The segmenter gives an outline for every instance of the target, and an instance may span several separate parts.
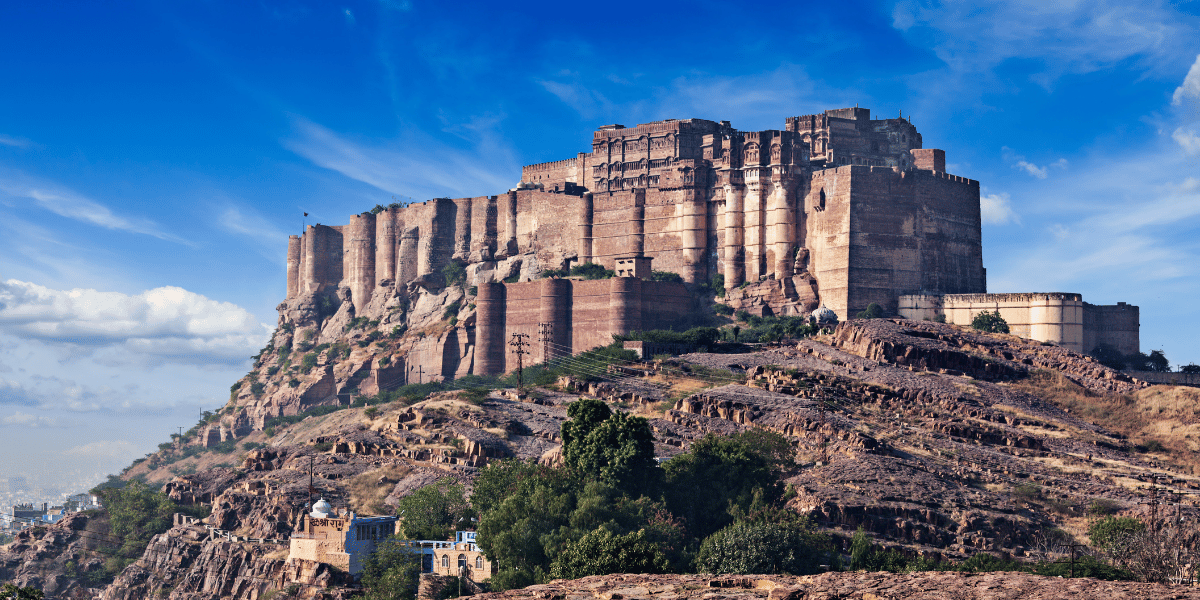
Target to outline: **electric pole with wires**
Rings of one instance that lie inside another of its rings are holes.
[[[548,362],[551,360],[552,344],[554,332],[554,322],[541,322],[539,325],[539,341],[542,342],[542,350],[543,362]]]
[[[523,355],[530,353],[524,348],[530,344],[525,339],[529,335],[524,333],[513,333],[509,345],[514,347],[514,353],[516,354],[518,363],[518,388],[523,388]]]

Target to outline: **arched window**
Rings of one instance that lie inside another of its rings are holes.
[[[467,560],[464,554],[460,554],[458,557],[458,568],[460,573],[464,571],[467,567]]]
[[[444,569],[449,567],[449,556],[447,555],[443,555],[441,561],[441,565]]]
[[[483,560],[481,556],[477,556],[475,560],[475,567],[478,571],[483,569]]]
[[[826,195],[823,187],[819,192],[819,197],[818,201],[817,210],[824,210],[826,203]]]

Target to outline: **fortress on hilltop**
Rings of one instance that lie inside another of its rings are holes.
[[[982,310],[1000,310],[1018,334],[1084,351],[1104,342],[1124,352],[1138,351],[1138,309],[1132,305],[1092,306],[1076,294],[988,294],[982,256],[979,182],[947,173],[945,151],[924,148],[921,133],[905,118],[872,119],[869,109],[854,107],[785,119],[782,130],[738,131],[726,121],[673,119],[627,127],[616,123],[596,130],[590,150],[564,160],[525,166],[518,186],[500,195],[453,199],[443,198],[352,216],[345,226],[314,225],[288,241],[288,300],[280,311],[342,288],[356,315],[385,315],[387,306],[407,305],[444,288],[443,268],[454,263],[466,269],[464,288],[477,288],[477,312],[432,346],[416,344],[406,361],[437,377],[503,372],[514,368],[517,360],[507,342],[515,332],[551,340],[548,344],[533,343],[529,362],[592,348],[630,330],[689,326],[705,311],[699,292],[723,285],[726,304],[757,314],[804,315],[824,304],[845,320],[875,302],[890,314],[965,322]],[[616,278],[592,281],[541,276],[590,262],[618,271]],[[652,276],[652,270],[679,274],[682,284]]]

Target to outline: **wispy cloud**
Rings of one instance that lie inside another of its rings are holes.
[[[27,413],[19,412],[0,418],[0,425],[5,426],[16,426],[26,428],[47,428],[60,426],[57,420]]]
[[[1061,158],[1045,166],[1039,166],[1029,161],[1023,156],[1015,153],[1011,148],[1003,147],[1002,152],[1004,159],[1011,164],[1013,168],[1021,170],[1038,179],[1046,180],[1049,176],[1051,168],[1066,169],[1069,165],[1068,159]]]
[[[428,198],[447,195],[456,196],[493,195],[512,187],[520,179],[520,164],[511,149],[501,141],[490,126],[494,119],[482,119],[446,128],[447,132],[459,139],[470,139],[466,148],[456,146],[446,139],[414,131],[397,140],[356,141],[298,116],[294,121],[294,136],[282,142],[286,148],[322,167],[336,171],[352,179],[366,183],[386,192],[418,198]]]
[[[24,138],[16,137],[0,133],[0,146],[8,146],[20,148],[25,148],[31,146],[32,142],[29,140]]]
[[[893,8],[893,25],[924,46],[929,45],[940,59],[956,71],[973,72],[986,71],[1009,59],[1035,59],[1044,63],[1044,69],[1033,79],[1048,87],[1060,74],[1093,72],[1135,57],[1149,70],[1164,68],[1165,59],[1176,60],[1194,48],[1197,18],[1178,11],[1164,1],[1131,3],[1107,0],[1096,2],[1045,2],[1038,0],[996,0],[980,2],[949,2],[918,0],[903,0]]]
[[[240,363],[265,341],[270,328],[260,323],[246,310],[227,302],[218,302],[177,287],[161,287],[133,295],[87,289],[57,290],[17,280],[0,282],[0,330],[15,337],[83,347],[119,346],[131,353],[184,364]]]
[[[865,99],[860,92],[831,86],[810,76],[803,66],[786,62],[771,70],[743,75],[726,75],[694,71],[671,78],[667,84],[650,87],[649,97],[632,81],[607,73],[599,66],[589,70],[590,76],[569,69],[537,80],[542,87],[588,119],[598,118],[640,122],[670,118],[700,118],[730,120],[737,127],[745,129],[782,128],[784,116],[820,112],[832,106],[848,106]],[[614,101],[626,88],[641,90],[636,100]]]
[[[160,226],[149,219],[119,216],[103,204],[66,187],[53,182],[47,181],[10,169],[0,169],[0,193],[11,198],[33,200],[39,207],[64,217],[109,229],[148,235],[161,239],[174,242],[188,244],[185,240],[162,230]]]
[[[32,406],[36,406],[42,403],[43,399],[37,393],[30,390],[18,382],[5,379],[0,379],[0,405]]]

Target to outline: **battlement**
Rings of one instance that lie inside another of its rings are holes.
[[[594,133],[594,139],[598,140],[631,136],[659,134],[675,132],[684,133],[710,133],[717,130],[722,125],[712,121],[701,119],[669,119],[637,125],[631,128],[618,125],[610,125],[597,129]]]
[[[554,170],[564,168],[572,168],[576,166],[578,159],[574,158],[527,165],[523,167],[523,171],[536,172]]]

